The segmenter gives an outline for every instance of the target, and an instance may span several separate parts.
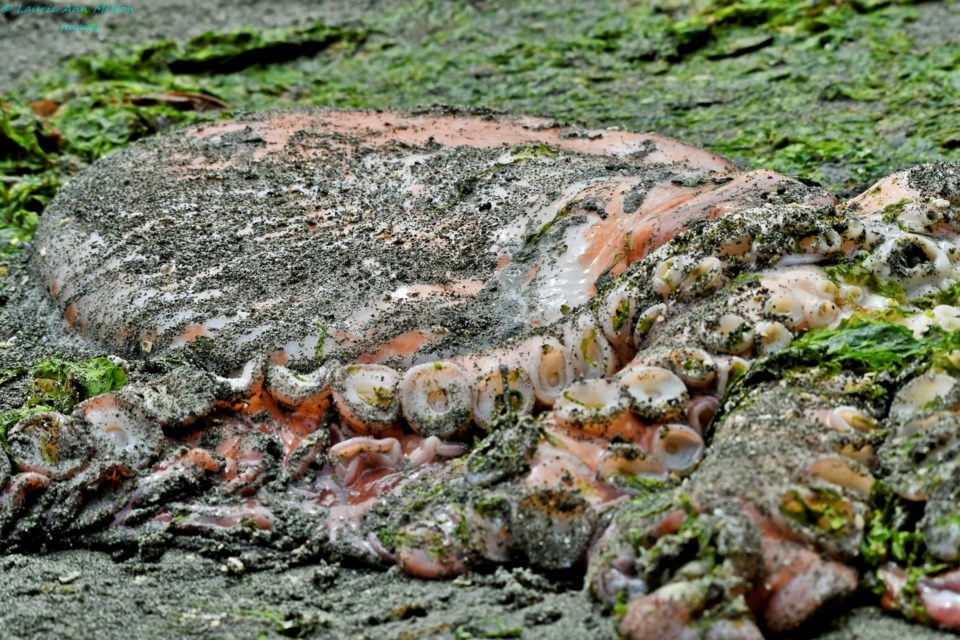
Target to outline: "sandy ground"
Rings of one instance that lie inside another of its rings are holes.
[[[468,576],[449,582],[422,582],[405,577],[395,570],[375,572],[329,564],[292,566],[283,558],[209,558],[173,550],[159,557],[117,557],[101,552],[73,550],[41,555],[10,555],[0,558],[0,635],[4,638],[231,638],[290,637],[398,639],[498,637],[596,639],[614,638],[612,624],[594,606],[579,584],[548,579],[523,569],[498,569],[494,574]],[[264,27],[290,25],[318,18],[343,22],[376,11],[381,2],[234,0],[212,0],[202,3],[156,0],[135,5],[135,13],[104,17],[100,35],[59,34],[59,18],[6,14],[0,21],[0,88],[13,86],[17,79],[71,56],[106,51],[110,46],[169,38],[184,39],[210,29],[223,29],[250,24]],[[805,630],[803,636],[834,640],[860,638],[945,638],[953,636],[922,629],[863,606],[839,617],[820,616],[821,628]],[[4,354],[4,359],[28,361],[54,348],[67,349],[77,357],[95,354],[87,344],[54,345],[44,340],[47,308],[16,306],[17,296],[0,306],[0,337],[16,334],[32,336]]]
[[[442,582],[427,582],[408,579],[395,570],[384,573],[345,569],[326,564],[238,573],[219,561],[180,552],[168,552],[158,562],[116,561],[104,554],[71,550],[42,557],[10,556],[0,559],[0,592],[5,603],[0,618],[4,638],[216,638],[305,637],[362,639],[507,637],[608,639],[614,637],[608,622],[591,611],[583,594],[521,569]]]
[[[178,0],[148,0],[117,5],[132,7],[134,12],[104,14],[95,20],[101,27],[100,33],[64,33],[60,31],[64,18],[60,15],[16,14],[17,6],[43,3],[11,2],[12,11],[4,13],[0,23],[0,52],[3,62],[0,66],[0,90],[15,86],[16,81],[28,75],[56,65],[73,56],[101,54],[118,45],[133,45],[168,39],[185,41],[207,31],[224,31],[246,26],[266,29],[299,25],[318,20],[340,23],[358,19],[384,5],[383,1],[309,0],[207,0],[201,3]]]

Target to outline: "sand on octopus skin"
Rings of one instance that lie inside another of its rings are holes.
[[[200,344],[225,373],[264,349],[275,352],[275,361],[303,367],[317,355],[406,365],[501,342],[529,327],[549,324],[595,295],[595,278],[620,271],[667,239],[688,217],[666,226],[667,214],[685,200],[691,220],[715,209],[708,193],[719,188],[723,202],[755,203],[805,189],[787,178],[750,174],[724,187],[737,171],[716,156],[658,136],[557,127],[543,120],[500,117],[481,120],[460,115],[320,111],[262,114],[235,122],[203,125],[135,145],[104,160],[65,189],[47,210],[36,239],[32,269],[81,333],[129,357]],[[111,195],[94,201],[84,197],[94,182]],[[114,176],[122,164],[124,180],[96,176]],[[633,184],[626,195],[614,185]]]

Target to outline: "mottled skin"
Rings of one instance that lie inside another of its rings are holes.
[[[798,201],[811,191],[797,182],[770,172],[742,173],[718,156],[656,135],[562,127],[538,118],[473,117],[437,112],[411,114],[313,111],[264,113],[244,120],[204,125],[141,143],[110,156],[68,185],[44,214],[31,261],[34,277],[50,292],[72,327],[126,357],[145,357],[171,347],[192,347],[224,373],[266,350],[278,361],[313,368],[316,357],[409,364],[500,343],[533,326],[549,324],[595,295],[595,281],[616,274],[672,236],[687,221],[766,201]],[[571,286],[558,287],[542,278],[576,274]],[[585,247],[566,249],[572,234],[581,234]]]
[[[906,498],[922,485],[931,494],[921,526],[933,554],[953,564],[957,540],[956,532],[945,525],[956,512],[952,476],[958,451],[952,429],[957,405],[955,391],[939,400],[936,408],[910,417],[906,424],[920,425],[904,430],[905,414],[885,420],[896,390],[907,385],[919,371],[909,371],[901,381],[882,373],[803,370],[788,372],[782,380],[770,380],[770,375],[749,374],[736,384],[713,431],[709,453],[686,484],[675,492],[638,499],[610,515],[610,523],[591,552],[591,584],[596,594],[612,603],[627,594],[628,604],[619,630],[631,638],[682,637],[752,638],[760,633],[744,615],[751,610],[764,631],[775,635],[802,625],[818,609],[853,592],[857,585],[857,572],[842,565],[858,558],[870,509],[872,473],[888,477],[889,485]],[[846,206],[861,215],[882,214],[890,204],[936,202],[945,212],[946,223],[930,217],[928,234],[948,237],[956,233],[958,166],[941,164],[898,174],[880,183]],[[957,628],[957,569],[918,580],[910,591],[902,568],[891,566],[879,572],[888,589],[884,604],[913,618],[949,628]],[[840,430],[824,422],[822,408],[840,406],[860,411],[864,417],[855,429]],[[842,459],[851,470],[825,483],[818,461]],[[736,533],[726,549],[697,534],[716,528]],[[740,300],[758,284],[746,282],[719,295]],[[715,309],[719,300],[702,300],[684,312],[696,322],[697,309]],[[715,631],[711,625],[726,619],[738,623]],[[672,333],[682,340],[687,334],[679,322]],[[710,561],[691,570],[691,558]],[[677,537],[698,542],[677,547]],[[906,435],[920,429],[920,437]],[[667,333],[662,340],[678,339]]]

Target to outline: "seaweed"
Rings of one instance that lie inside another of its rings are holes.
[[[953,343],[960,340],[960,335],[951,337],[934,330],[929,335],[919,339],[906,327],[892,322],[868,320],[855,316],[844,320],[835,328],[815,328],[795,340],[784,350],[758,359],[742,377],[739,384],[749,386],[786,377],[791,371],[816,367],[825,375],[834,375],[842,371],[858,374],[867,373],[887,373],[895,377],[918,359],[930,357],[941,350],[945,343]]]
[[[859,557],[870,573],[875,575],[892,561],[905,570],[906,580],[899,597],[910,610],[911,615],[920,619],[928,617],[918,596],[917,584],[920,579],[940,573],[949,568],[949,564],[939,561],[929,553],[919,526],[923,505],[909,502],[899,497],[882,481],[876,481],[871,491],[871,502],[875,507],[868,518]],[[881,579],[873,578],[873,589],[879,595],[888,590]]]
[[[20,408],[0,412],[0,444],[5,444],[6,433],[10,427],[27,418],[40,413],[55,411],[63,413],[69,412],[77,403],[95,396],[122,388],[127,382],[126,372],[122,368],[106,357],[100,357],[82,362],[72,362],[54,358],[45,360],[37,364],[30,373],[33,380],[29,397]],[[16,375],[23,375],[21,371],[17,370]]]
[[[925,559],[926,549],[921,532],[916,529],[922,510],[922,505],[912,504],[896,495],[883,481],[876,481],[871,491],[871,502],[875,507],[868,519],[861,547],[861,557],[870,567],[879,568],[892,560],[910,569]]]
[[[862,262],[866,257],[866,253],[862,251],[861,255],[856,256],[852,259],[846,259],[840,260],[834,264],[824,267],[824,273],[835,284],[839,285],[844,283],[867,287],[871,292],[884,297],[890,298],[900,303],[905,303],[906,292],[902,285],[891,279],[882,278],[869,269],[863,266]]]

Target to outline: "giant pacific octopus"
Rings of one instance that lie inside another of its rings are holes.
[[[960,528],[957,517],[958,388],[952,368],[922,361],[898,378],[849,370],[801,371],[779,377],[752,373],[810,330],[882,318],[921,335],[958,328],[960,310],[948,303],[921,310],[908,301],[933,298],[960,282],[960,165],[943,163],[901,171],[842,205],[824,191],[769,171],[744,171],[715,155],[660,136],[562,126],[543,119],[433,111],[421,113],[296,111],[203,124],[134,145],[97,163],[62,190],[44,215],[29,259],[32,279],[62,312],[65,326],[151,378],[80,403],[70,415],[43,413],[11,427],[0,463],[0,546],[6,550],[83,545],[103,548],[184,545],[214,537],[220,551],[268,547],[305,560],[330,555],[437,579],[501,563],[524,563],[543,570],[585,570],[592,593],[615,611],[619,632],[629,638],[757,638],[792,630],[872,579],[885,588],[884,605],[917,619],[960,629]],[[880,476],[898,497],[928,511],[922,523],[926,547],[943,564],[918,579],[894,560],[868,576],[859,562]],[[905,463],[903,443],[924,442]]]

